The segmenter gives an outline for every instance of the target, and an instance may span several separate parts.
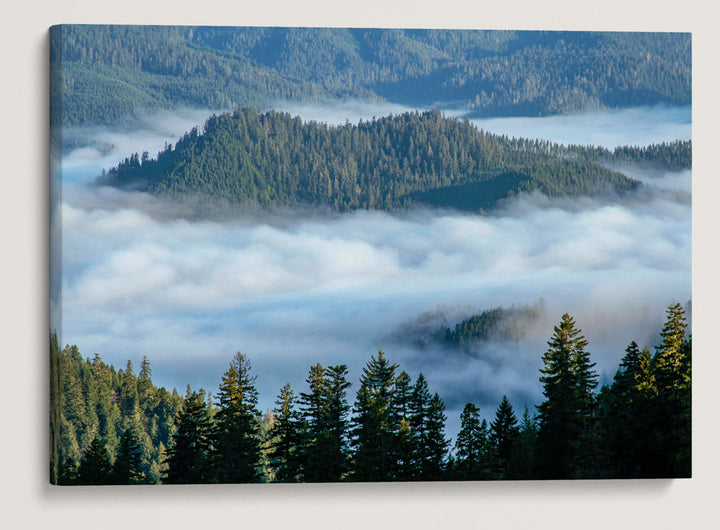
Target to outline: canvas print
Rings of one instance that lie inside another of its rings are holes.
[[[691,477],[691,173],[692,161],[691,34],[681,33],[348,28],[61,25],[50,29],[51,246],[49,474],[53,485],[86,485],[678,478]]]

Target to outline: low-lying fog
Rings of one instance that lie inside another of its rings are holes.
[[[473,401],[489,419],[503,394],[508,394],[518,414],[540,402],[539,368],[546,343],[564,311],[570,313],[584,333],[603,383],[609,381],[629,341],[655,346],[668,304],[691,298],[691,237],[690,172],[634,174],[654,186],[621,203],[601,200],[552,201],[540,196],[526,196],[487,217],[424,209],[402,215],[363,211],[324,217],[310,217],[286,212],[257,213],[227,221],[189,221],[178,208],[147,195],[85,185],[92,177],[134,151],[148,150],[152,155],[194,125],[202,122],[207,112],[153,117],[141,133],[79,130],[95,143],[68,153],[63,160],[62,231],[62,343],[77,344],[86,357],[96,352],[119,369],[130,358],[137,367],[144,354],[150,359],[156,384],[184,391],[186,384],[216,392],[221,375],[238,349],[251,357],[263,409],[270,409],[283,383],[291,382],[296,392],[302,391],[311,364],[349,364],[352,401],[363,366],[379,348],[415,378],[421,370],[447,404],[448,434],[455,434],[464,402]],[[459,319],[492,307],[534,303],[543,298],[547,307],[545,317],[530,328],[521,342],[487,343],[470,351],[451,351],[435,345],[421,349],[397,339],[398,331],[427,312],[441,312],[452,326]],[[559,135],[548,139],[584,143],[589,130],[601,130],[607,147],[631,142],[632,135],[657,141],[689,137],[689,111],[658,108],[573,117],[526,119],[527,136]],[[383,115],[389,108],[347,104],[336,107],[284,107],[296,115],[338,123]],[[517,118],[479,123],[489,131],[516,127]]]

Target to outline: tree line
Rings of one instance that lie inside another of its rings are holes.
[[[152,159],[147,152],[132,154],[97,179],[98,184],[144,190],[176,198],[189,196],[234,204],[252,203],[265,207],[277,205],[310,205],[342,212],[359,208],[393,210],[407,208],[419,203],[475,211],[482,210],[518,193],[536,190],[553,197],[603,194],[610,190],[621,192],[637,189],[638,182],[563,147],[549,142],[511,138],[479,130],[468,121],[445,117],[440,111],[410,112],[337,127],[311,121],[307,122],[283,112],[270,111],[261,113],[248,107],[208,118],[201,132],[194,128],[172,145],[168,145]]]
[[[572,317],[565,313],[548,343],[540,373],[544,399],[532,414],[526,407],[520,419],[505,395],[488,421],[473,402],[464,406],[454,444],[445,434],[445,405],[421,372],[414,380],[380,351],[364,366],[353,405],[348,398],[349,381],[347,365],[312,366],[306,379],[307,389],[297,394],[288,382],[279,392],[273,410],[263,415],[258,409],[258,395],[249,357],[238,351],[225,371],[214,399],[204,390],[194,391],[188,386],[184,397],[153,386],[147,361],[136,377],[130,365],[118,372],[98,358],[82,360],[75,346],[59,350],[56,336],[51,334],[51,482],[58,484],[208,483],[472,480],[689,477],[691,473],[691,342],[682,305],[670,305],[654,354],[631,341],[611,382],[597,391],[598,379],[584,336]]]
[[[485,116],[510,115],[536,116],[596,109],[659,104],[691,104],[691,37],[689,33],[502,31],[407,29],[62,25],[50,30],[50,63],[53,74],[51,124],[58,125],[115,124],[141,116],[149,110],[191,107],[223,109],[249,105],[264,108],[279,100],[325,101],[340,98],[383,99],[407,105],[427,106],[436,102],[454,102],[463,108]]]

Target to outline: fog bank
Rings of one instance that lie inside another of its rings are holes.
[[[301,392],[311,364],[349,364],[352,401],[363,366],[380,347],[414,378],[421,372],[448,405],[448,433],[455,433],[460,410],[467,400],[478,404],[489,419],[503,394],[508,394],[518,413],[540,402],[539,367],[553,328],[565,311],[573,315],[590,343],[588,348],[604,382],[609,381],[629,341],[654,347],[669,304],[691,298],[691,172],[634,173],[648,185],[639,193],[610,201],[597,199],[553,200],[537,195],[523,195],[487,217],[431,209],[395,214],[361,211],[340,215],[309,215],[300,211],[249,211],[221,220],[197,220],[192,217],[192,203],[170,203],[147,194],[88,186],[95,176],[133,151],[160,149],[203,118],[200,113],[149,117],[146,130],[131,133],[97,130],[74,131],[88,146],[67,153],[62,162],[63,191],[59,218],[62,228],[62,307],[61,342],[77,344],[85,357],[96,353],[119,368],[130,358],[136,366],[147,354],[156,384],[183,390],[186,384],[216,392],[221,376],[236,351],[245,352],[252,361],[263,409],[271,408],[279,389],[288,381]],[[461,351],[431,345],[422,349],[397,339],[397,331],[426,312],[443,312],[452,326],[460,319],[493,307],[534,303],[542,297],[546,303],[546,315],[518,342],[490,342]],[[616,112],[592,126],[586,116],[531,120],[521,136],[532,137],[542,129],[554,134],[574,134],[575,143],[587,143],[580,136],[583,129],[617,132],[605,145],[631,143],[631,135],[644,129],[636,122],[674,134],[684,126],[685,111],[646,110]],[[293,108],[304,117],[341,123],[351,118],[379,116],[388,108],[350,105]],[[636,125],[618,129],[612,120],[627,120],[630,115]],[[515,124],[510,118],[491,125]]]

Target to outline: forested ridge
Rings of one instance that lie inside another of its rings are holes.
[[[273,410],[263,414],[258,410],[258,394],[248,355],[237,352],[221,379],[216,395],[188,387],[184,397],[153,385],[147,358],[136,376],[130,362],[123,371],[105,364],[98,355],[84,360],[74,345],[60,350],[56,335],[50,335],[51,397],[50,478],[54,484],[90,484],[472,480],[689,477],[691,472],[691,338],[681,304],[670,305],[654,353],[632,341],[626,349],[611,383],[597,390],[598,378],[583,333],[570,315],[564,314],[549,339],[540,370],[543,398],[534,411],[527,409],[519,416],[505,396],[494,411],[482,411],[472,402],[463,406],[458,434],[453,441],[445,435],[445,403],[421,372],[414,380],[380,350],[363,368],[354,404],[348,400],[349,382],[347,365],[311,365],[304,390],[298,393],[288,383],[279,391]]]
[[[342,98],[385,100],[408,105],[432,106],[442,102],[483,115],[514,115],[535,116],[597,109],[662,104],[691,104],[691,37],[689,33],[506,31],[404,29],[229,27],[62,25],[50,29],[52,125],[119,124],[153,110],[186,107],[225,109],[247,106],[267,108],[278,100],[321,101]]]
[[[621,192],[636,189],[640,183],[591,160],[595,153],[578,147],[570,148],[546,141],[509,138],[479,130],[466,119],[448,118],[439,111],[405,113],[342,126],[331,126],[313,121],[305,122],[287,113],[272,111],[260,113],[247,107],[209,118],[200,132],[196,127],[152,158],[146,153],[131,155],[97,179],[98,184],[144,190],[171,197],[191,196],[237,204],[325,206],[338,212],[360,208],[394,210],[420,204],[478,211],[521,192],[537,190],[551,197],[559,197]],[[613,155],[598,149],[597,154]]]

